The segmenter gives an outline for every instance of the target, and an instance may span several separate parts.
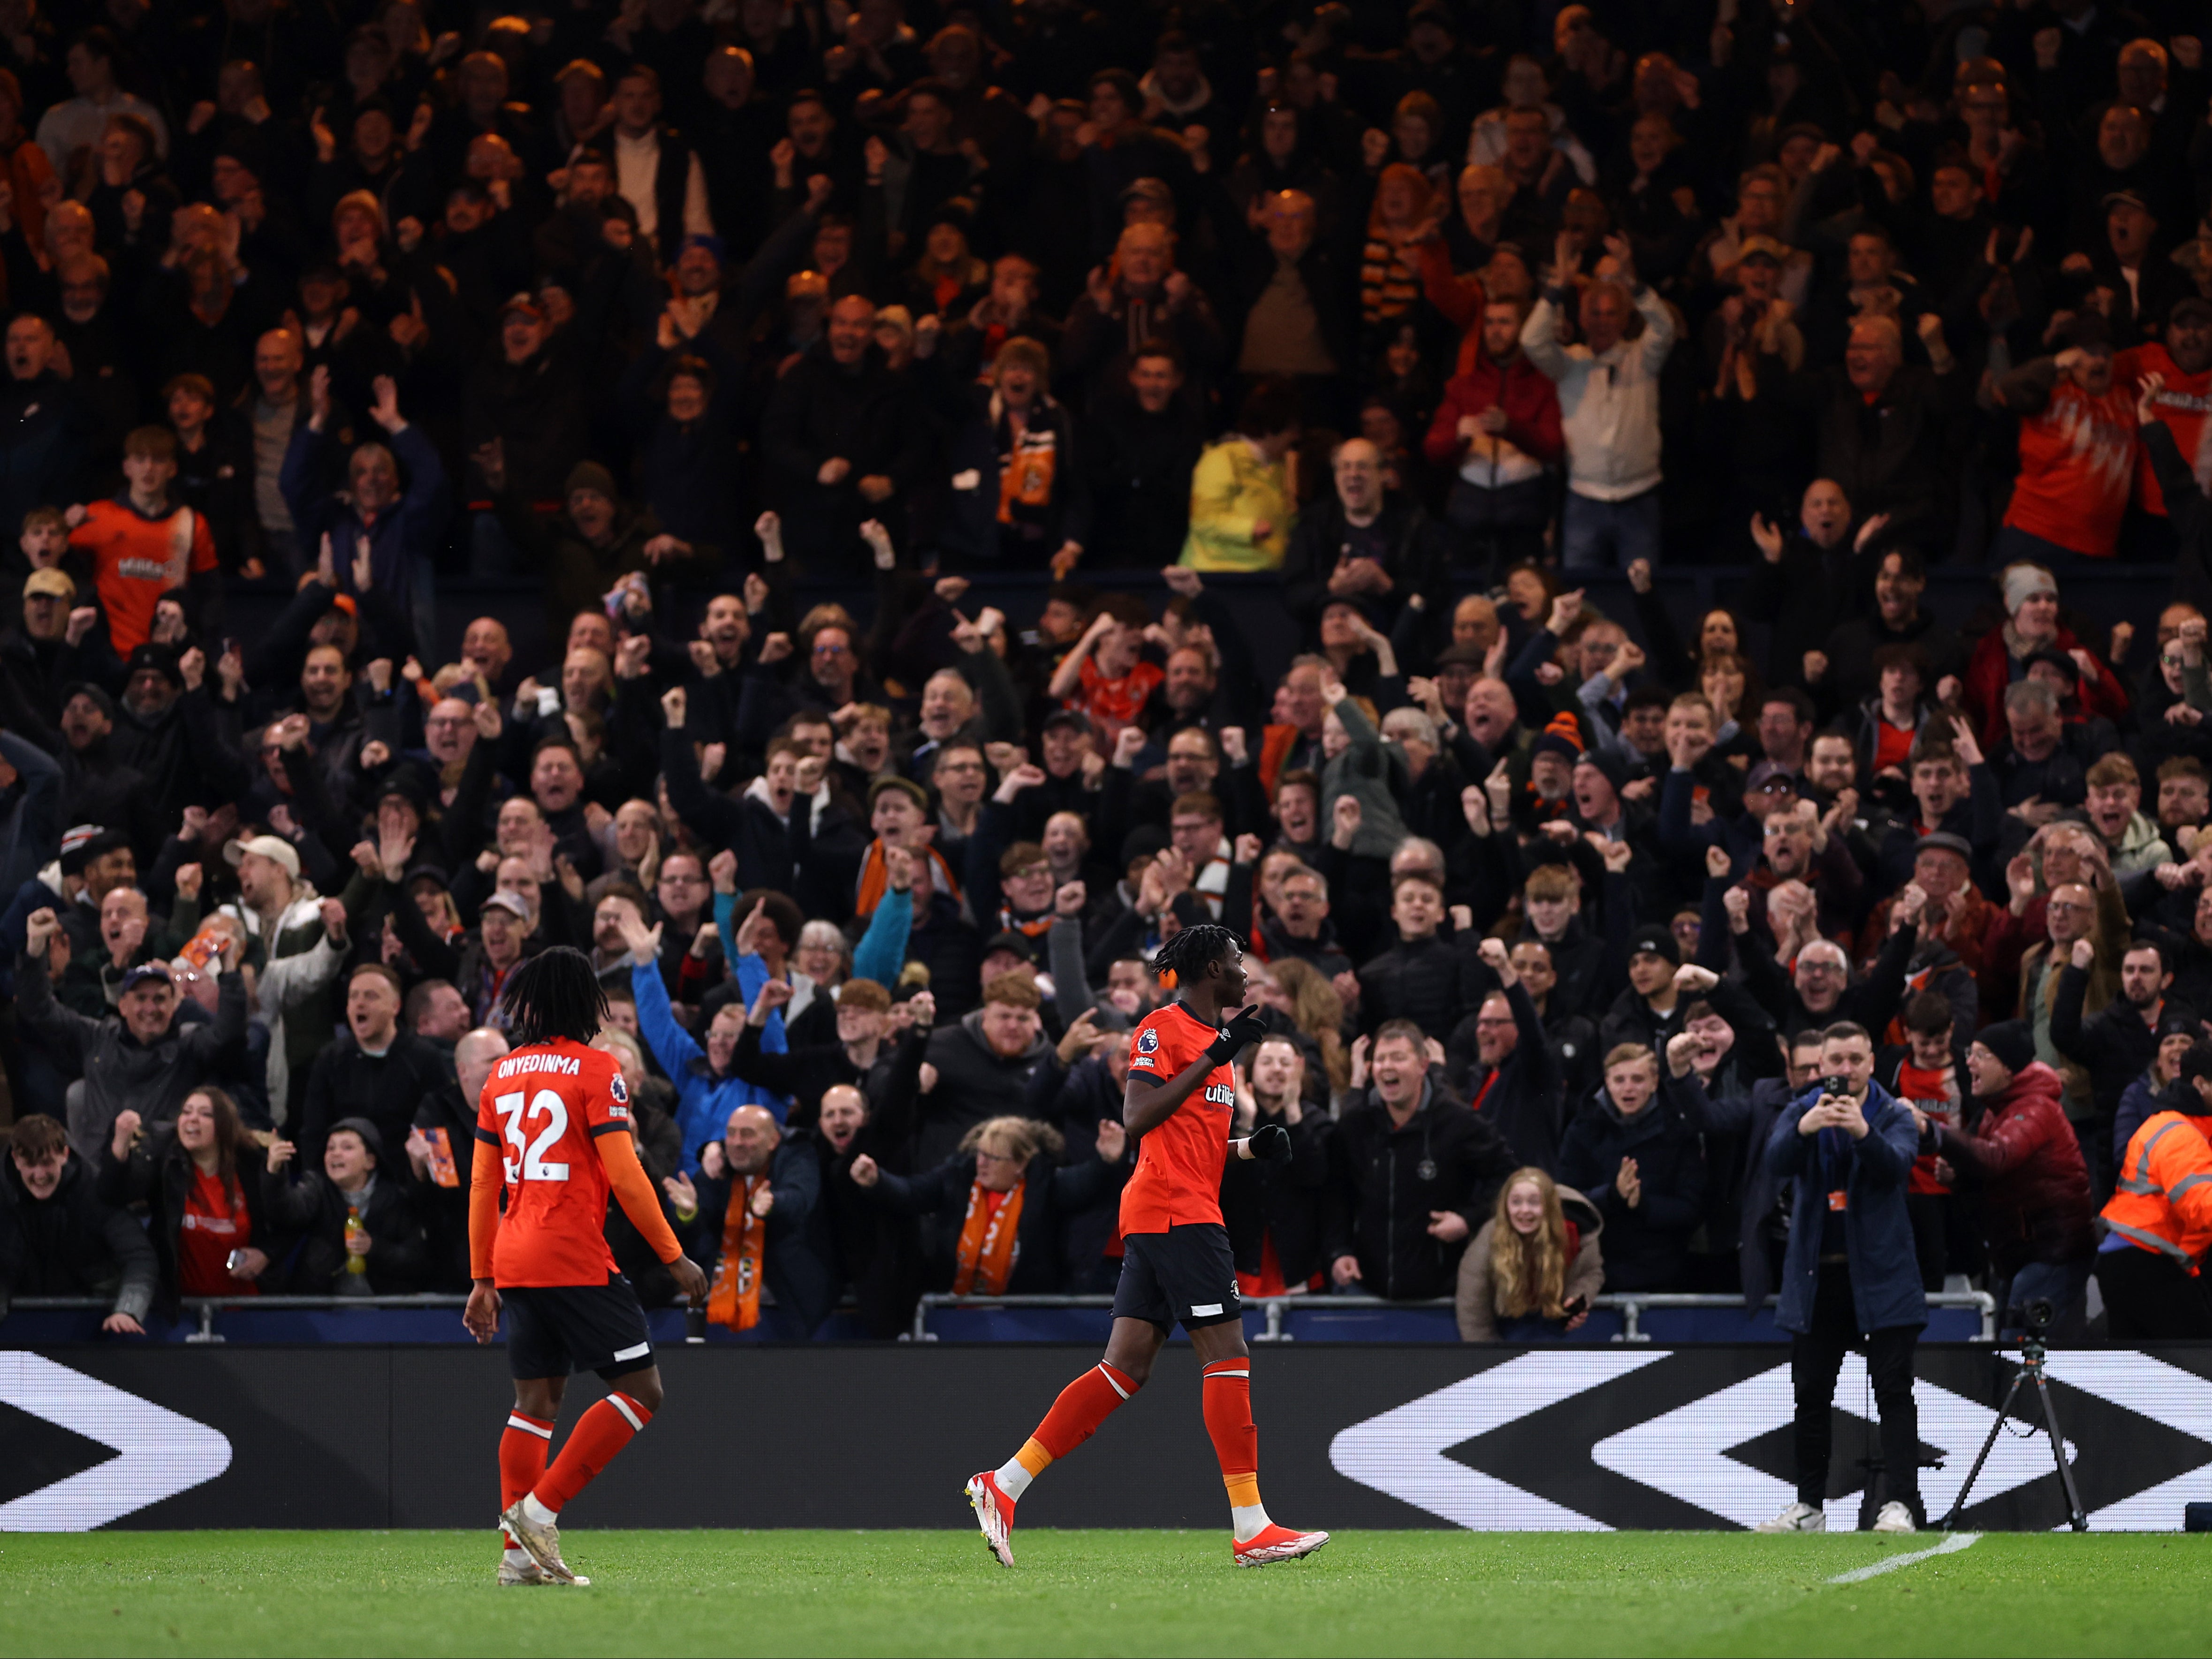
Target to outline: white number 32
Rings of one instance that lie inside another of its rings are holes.
[[[543,1154],[565,1134],[569,1121],[565,1103],[556,1091],[543,1088],[532,1097],[521,1091],[495,1097],[495,1109],[505,1121],[504,1139],[520,1156],[520,1166],[513,1157],[505,1160],[506,1176],[511,1182],[536,1180],[565,1182],[570,1177],[567,1162],[544,1162]],[[525,1124],[546,1117],[545,1127],[526,1144]]]

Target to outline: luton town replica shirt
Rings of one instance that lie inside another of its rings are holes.
[[[1122,1192],[1119,1224],[1123,1234],[1165,1232],[1171,1226],[1198,1223],[1222,1224],[1218,1198],[1235,1103],[1232,1066],[1224,1062],[1163,1122],[1141,1137],[1137,1169]],[[1220,1033],[1176,1000],[1152,1013],[1140,1024],[1132,1039],[1129,1072],[1165,1085],[1198,1059]]]

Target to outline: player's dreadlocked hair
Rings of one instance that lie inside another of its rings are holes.
[[[517,1048],[563,1038],[589,1045],[609,1018],[605,993],[586,956],[572,947],[550,947],[516,967],[501,994],[501,1003],[508,1018],[508,1038]]]
[[[1153,965],[1163,986],[1172,988],[1234,951],[1246,948],[1243,939],[1228,927],[1209,923],[1185,926],[1162,945],[1155,955]]]

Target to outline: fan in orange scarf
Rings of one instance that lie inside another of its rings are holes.
[[[702,1148],[701,1175],[695,1196],[690,1182],[679,1176],[671,1188],[680,1220],[689,1224],[697,1212],[721,1213],[720,1243],[711,1269],[706,1312],[709,1322],[739,1331],[753,1329],[759,1322],[768,1221],[775,1205],[770,1170],[781,1133],[773,1116],[762,1108],[748,1105],[732,1111],[723,1138]]]
[[[1105,1202],[1119,1188],[1127,1138],[1122,1125],[1108,1119],[1098,1123],[1096,1158],[1054,1168],[1066,1151],[1060,1134],[1048,1125],[1012,1115],[991,1118],[971,1127],[961,1141],[958,1154],[937,1170],[912,1177],[882,1170],[866,1154],[854,1160],[852,1180],[899,1213],[932,1213],[943,1218],[948,1232],[951,1209],[957,1201],[961,1160],[972,1155],[974,1176],[966,1183],[960,1228],[952,1254],[951,1289],[957,1295],[996,1296],[1008,1291],[1021,1259],[1021,1229],[1031,1200],[1045,1208],[1031,1226],[1048,1238],[1057,1231],[1060,1216]]]
[[[878,779],[869,793],[871,826],[876,835],[865,854],[855,894],[855,916],[863,921],[872,916],[886,890],[907,890],[911,865],[927,857],[932,867],[932,886],[959,898],[961,890],[947,860],[929,842],[934,828],[927,817],[928,796],[921,786],[900,776]],[[905,860],[890,855],[896,852],[907,854]]]

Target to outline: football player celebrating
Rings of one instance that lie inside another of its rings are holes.
[[[1223,1013],[1243,1004],[1247,983],[1241,939],[1224,927],[1185,927],[1160,948],[1155,964],[1178,997],[1143,1020],[1132,1040],[1123,1122],[1140,1144],[1137,1169],[1122,1192],[1120,1218],[1125,1252],[1104,1360],[1068,1385],[1024,1447],[1001,1468],[974,1475],[966,1490],[986,1541],[1000,1564],[1012,1566],[1010,1537],[1017,1502],[1037,1474],[1088,1439],[1107,1416],[1142,1387],[1173,1325],[1182,1324],[1203,1365],[1202,1414],[1226,1484],[1234,1525],[1233,1560],[1255,1565],[1309,1555],[1328,1540],[1327,1532],[1298,1533],[1271,1522],[1261,1501],[1256,1477],[1257,1437],[1250,1410],[1249,1358],[1232,1252],[1218,1202],[1226,1153],[1288,1163],[1293,1152],[1286,1130],[1265,1125],[1246,1139],[1230,1139],[1235,1109],[1232,1059],[1268,1029],[1258,1008],[1244,1008],[1222,1026]]]
[[[705,1273],[682,1253],[632,1143],[630,1108],[616,1056],[588,1046],[608,1017],[605,995],[586,956],[557,946],[517,967],[501,996],[514,1048],[495,1065],[480,1097],[468,1224],[473,1285],[463,1320],[479,1344],[493,1340],[505,1309],[515,1398],[499,1454],[505,1547],[500,1584],[585,1583],[561,1558],[556,1516],[653,1418],[664,1396],[642,1308],[629,1282],[618,1273],[604,1237],[610,1192],[695,1304],[707,1294]],[[609,1391],[584,1413],[549,1468],[550,1443],[569,1373],[596,1370]]]

